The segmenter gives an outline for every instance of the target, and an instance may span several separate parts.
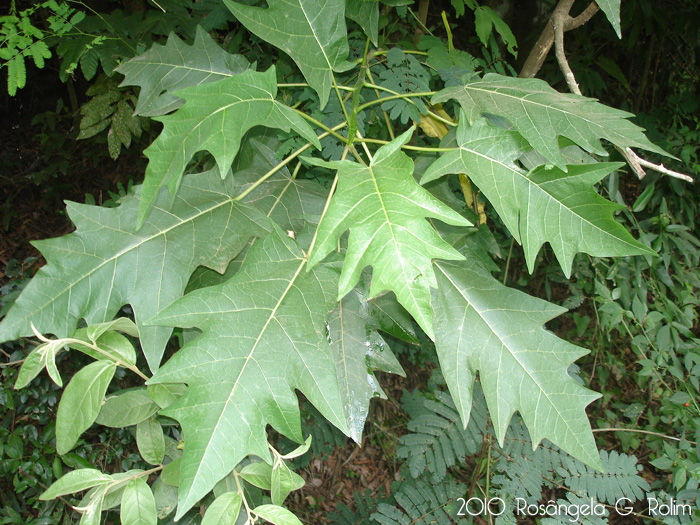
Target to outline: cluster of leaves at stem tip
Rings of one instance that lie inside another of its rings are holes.
[[[596,161],[606,154],[601,138],[621,149],[636,148],[663,155],[629,119],[632,115],[578,95],[559,93],[542,80],[515,78],[436,38],[424,37],[417,52],[379,40],[379,3],[354,0],[268,0],[266,8],[222,0],[238,22],[255,38],[278,49],[287,79],[275,65],[261,71],[243,56],[228,53],[200,26],[191,45],[174,34],[110,72],[124,76],[120,87],[139,87],[135,116],[160,121],[163,130],[145,151],[148,161],[144,183],[112,209],[68,202],[67,211],[77,230],[67,236],[35,243],[47,260],[0,325],[0,341],[38,334],[42,342],[25,361],[16,387],[24,386],[44,368],[59,386],[62,382],[55,356],[71,348],[94,358],[64,389],[56,427],[58,453],[67,454],[93,422],[116,427],[135,425],[139,452],[155,468],[108,475],[95,469],[79,469],[64,476],[42,496],[48,499],[89,489],[80,506],[84,523],[97,523],[102,511],[121,505],[122,520],[154,515],[158,490],[177,491],[176,503],[158,513],[175,512],[178,520],[213,490],[216,497],[203,521],[245,512],[251,521],[296,522],[281,503],[300,482],[269,443],[266,427],[303,444],[296,390],[338,429],[359,443],[371,398],[384,395],[373,372],[404,373],[381,333],[415,342],[414,322],[436,345],[440,366],[463,426],[469,423],[477,374],[497,442],[502,446],[512,417],[518,411],[535,446],[545,439],[594,469],[603,468],[585,410],[599,396],[572,379],[567,369],[588,351],[554,336],[543,325],[566,310],[501,284],[492,276],[498,251],[481,202],[475,214],[453,189],[458,179],[468,203],[472,186],[477,188],[514,240],[522,246],[530,272],[544,243],[548,243],[567,277],[577,252],[603,257],[654,254],[613,218],[620,206],[599,197],[594,185],[622,164]],[[480,10],[477,29],[485,42],[493,29],[514,49],[511,34],[493,11]],[[117,368],[139,375],[145,386],[107,393]],[[270,491],[272,503],[252,507],[246,499],[250,486]],[[177,326],[183,345],[163,363],[165,348]],[[367,37],[349,39],[346,18],[358,23]],[[606,2],[608,19],[619,26],[619,2]],[[149,371],[145,372],[133,345],[136,337]],[[157,473],[153,492],[145,481]]]

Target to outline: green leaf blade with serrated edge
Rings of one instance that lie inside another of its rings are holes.
[[[152,322],[162,325],[200,328],[202,335],[184,347],[159,369],[149,383],[187,382],[187,392],[162,413],[181,422],[186,438],[185,452],[182,459],[178,519],[247,455],[255,455],[271,462],[265,430],[267,424],[294,440],[302,441],[298,402],[294,390],[300,390],[329,421],[349,434],[338,388],[333,356],[325,335],[324,321],[335,305],[337,271],[322,264],[307,273],[303,251],[276,226],[273,232],[252,245],[241,268],[231,279],[220,285],[194,291],[162,311]]]
[[[613,27],[619,39],[621,39],[621,25],[620,14],[621,0],[596,0],[596,3],[604,13],[610,23]]]
[[[362,313],[367,312],[368,306],[363,305],[363,299],[358,291],[354,289],[342,299],[328,319],[328,334],[335,358],[339,387],[344,404],[351,437],[357,442],[361,442],[361,438],[368,412],[370,400],[375,397],[387,398],[374,375],[374,370],[406,376],[401,366],[382,337],[376,331],[377,327],[372,319],[363,318]]]
[[[30,282],[0,325],[0,340],[5,341],[32,335],[31,324],[41,333],[52,333],[61,338],[72,336],[79,320],[84,318],[89,325],[110,321],[125,303],[133,307],[143,349],[151,370],[157,370],[172,328],[144,326],[143,323],[172,301],[182,296],[189,276],[201,265],[222,272],[253,236],[261,236],[269,229],[268,220],[257,208],[234,201],[237,191],[234,179],[222,180],[216,170],[185,177],[180,193],[169,210],[164,209],[168,199],[164,192],[160,197],[148,220],[138,232],[134,229],[140,199],[138,195],[124,197],[118,208],[106,208],[72,203],[68,203],[68,214],[78,230],[64,237],[35,242],[48,262]]]
[[[339,286],[339,297],[346,295],[358,281],[365,266],[373,266],[370,296],[375,296],[385,290],[391,290],[428,335],[432,337],[432,316],[430,306],[430,287],[436,285],[431,259],[457,260],[463,257],[440,237],[424,217],[435,218],[448,224],[468,226],[469,222],[418,185],[413,178],[413,161],[399,149],[411,138],[412,128],[377,151],[371,164],[366,166],[350,161],[324,162],[312,160],[316,164],[338,170],[338,186],[330,205],[318,228],[317,244],[309,256],[309,267],[313,267],[337,247],[340,236],[349,228],[350,234]]]
[[[462,262],[437,262],[436,269],[438,288],[433,290],[433,305],[435,312],[436,347],[442,371],[463,422],[468,423],[475,377],[478,372],[497,438],[502,445],[508,425],[515,411],[519,412],[530,433],[534,445],[545,438],[588,465],[598,469],[602,467],[585,409],[587,405],[601,396],[579,385],[567,372],[569,365],[588,351],[560,339],[543,328],[544,323],[563,313],[565,309],[508,288],[497,282],[474,256]]]
[[[62,455],[68,453],[76,444],[81,434],[89,428],[95,421],[98,415],[102,401],[116,369],[116,365],[109,361],[96,361],[86,366],[75,374],[65,389],[58,407],[56,422],[56,451]]]
[[[320,148],[318,139],[309,124],[289,107],[275,100],[277,89],[275,68],[271,67],[267,72],[261,73],[250,70],[218,81],[177,91],[177,96],[185,99],[185,104],[172,114],[155,118],[164,124],[163,130],[156,140],[144,151],[149,160],[142,189],[137,228],[142,226],[162,187],[167,187],[173,200],[180,185],[185,168],[198,151],[209,151],[216,161],[219,172],[223,177],[227,174],[239,150],[242,138],[247,131],[258,125],[296,132],[309,142]]]
[[[620,163],[602,163],[590,165],[570,165],[566,173],[556,168],[539,167],[529,174],[514,162],[527,148],[519,134],[489,125],[485,119],[481,119],[469,127],[462,119],[457,134],[458,149],[443,155],[428,168],[421,181],[427,183],[446,174],[466,173],[489,200],[514,237],[524,248],[528,268],[532,273],[538,252],[545,242],[549,242],[565,274],[569,277],[574,256],[579,251],[595,256],[626,256],[654,253],[633,238],[626,229],[613,218],[613,213],[623,207],[603,198],[595,191],[594,184],[619,167]]]
[[[122,496],[120,508],[120,519],[122,525],[156,525],[158,520],[157,517],[157,511],[155,498],[151,489],[143,478],[141,477],[131,480],[127,483]]]
[[[146,52],[126,62],[115,69],[125,77],[120,86],[140,86],[140,91],[134,114],[150,117],[164,115],[184,105],[184,100],[172,93],[180,89],[204,84],[242,73],[248,68],[249,63],[243,56],[228,54],[201,27],[197,26],[194,43],[190,46],[171,32],[165,45],[156,43]]]
[[[225,5],[247,29],[262,39],[287,53],[296,63],[309,84],[320,96],[320,109],[325,108],[333,82],[333,71],[346,71],[354,66],[347,61],[349,50],[346,27],[344,17],[346,3],[342,0],[268,0],[268,9],[249,6],[228,0],[224,0]]]
[[[599,141],[604,139],[623,149],[627,147],[642,149],[667,156],[667,153],[647,139],[642,129],[628,120],[632,114],[600,104],[596,100],[578,95],[559,93],[541,79],[507,77],[490,72],[479,80],[441,90],[432,97],[433,104],[452,99],[456,99],[472,124],[486,113],[500,116],[509,120],[517,131],[542,155],[561,169],[565,169],[561,156],[558,141],[559,136],[566,137],[588,152],[607,156]]]

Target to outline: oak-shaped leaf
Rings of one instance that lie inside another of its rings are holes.
[[[603,163],[567,166],[567,173],[555,167],[540,166],[529,173],[517,165],[515,161],[527,148],[527,144],[518,133],[489,125],[483,118],[470,127],[463,118],[457,131],[457,150],[444,154],[429,167],[420,182],[427,183],[447,174],[466,173],[489,200],[516,240],[523,246],[528,267],[532,273],[538,252],[545,242],[549,242],[564,272],[568,277],[575,253],[584,252],[594,256],[623,256],[654,253],[634,239],[626,229],[613,218],[613,213],[623,207],[603,198],[594,189],[594,184],[622,165],[618,163]]]
[[[333,82],[333,71],[343,72],[351,68],[355,65],[347,61],[349,50],[345,20],[345,0],[267,0],[268,9],[246,5],[228,0],[224,0],[225,4],[242,24],[255,35],[287,53],[296,63],[309,84],[319,94],[321,110],[326,105]]]
[[[348,434],[342,399],[339,392],[334,357],[326,336],[325,321],[336,304],[337,270],[330,265],[319,265],[307,273],[305,255],[295,242],[275,226],[271,234],[253,243],[240,270],[225,283],[192,292],[167,307],[152,322],[159,325],[201,329],[202,335],[185,346],[160,368],[149,383],[188,383],[188,391],[161,413],[179,421],[183,428],[185,439],[185,451],[181,463],[178,518],[185,513],[223,478],[247,455],[255,455],[271,463],[265,428],[269,424],[287,437],[302,442],[298,402],[294,390],[302,392],[330,422]]]
[[[249,64],[243,56],[230,54],[225,51],[198,24],[194,42],[190,47],[176,35],[172,33],[164,45],[156,43],[146,52],[120,65],[115,70],[125,76],[120,86],[140,86],[140,91],[134,114],[151,117],[166,114],[184,105],[184,100],[172,93],[178,90],[215,81],[238,74],[246,70]]]
[[[182,296],[189,277],[199,265],[222,272],[252,237],[264,235],[269,228],[266,216],[255,207],[235,201],[236,189],[231,177],[223,182],[216,171],[185,177],[181,190],[170,210],[164,209],[168,201],[167,194],[162,193],[143,227],[136,232],[135,225],[140,198],[138,194],[125,196],[117,208],[106,208],[68,202],[68,214],[78,230],[66,236],[34,243],[48,262],[30,282],[0,325],[0,340],[5,341],[32,335],[31,323],[41,333],[52,333],[61,338],[71,336],[82,318],[90,325],[111,320],[126,303],[132,306],[145,355],[152,370],[157,369],[172,329],[166,327],[144,326],[143,322],[151,318],[166,305]]]
[[[205,150],[212,154],[222,177],[229,173],[233,161],[238,153],[244,133],[258,125],[289,131],[293,129],[305,139],[320,148],[320,144],[311,127],[293,110],[275,99],[277,92],[275,68],[271,67],[268,71],[263,73],[247,70],[243,73],[214,82],[177,91],[177,96],[186,100],[185,104],[175,112],[155,119],[162,122],[164,126],[160,135],[145,151],[149,161],[146,171],[138,219],[138,227],[142,226],[161,188],[167,186],[174,200],[186,167],[196,152]]]
[[[477,257],[469,255],[465,261],[436,263],[437,289],[433,290],[432,298],[435,315],[435,341],[441,369],[465,427],[469,420],[475,378],[478,373],[496,435],[502,447],[509,423],[515,411],[519,412],[529,431],[535,447],[544,437],[583,462],[598,469],[602,467],[585,410],[586,406],[600,396],[578,384],[567,372],[569,365],[589,351],[564,341],[543,328],[544,323],[563,313],[565,309],[504,286],[493,278]]]
[[[316,244],[309,257],[309,268],[318,263],[337,247],[341,235],[350,230],[349,238],[339,285],[339,298],[345,296],[357,283],[364,268],[371,265],[373,269],[369,295],[373,297],[385,290],[391,290],[428,335],[432,337],[432,314],[430,306],[430,287],[436,286],[432,260],[437,258],[455,260],[464,258],[458,252],[443,240],[424,217],[430,217],[452,225],[469,226],[469,222],[420,186],[413,178],[414,161],[400,150],[412,136],[412,128],[378,150],[369,166],[346,160],[327,162],[311,159],[314,164],[338,170],[338,185],[327,212],[322,218],[317,233]]]
[[[437,103],[452,99],[456,99],[472,124],[484,114],[498,115],[507,119],[520,134],[530,143],[533,148],[561,169],[565,169],[560,152],[558,136],[566,137],[588,152],[607,156],[599,141],[604,139],[623,149],[627,147],[638,148],[664,155],[669,155],[647,139],[642,129],[628,120],[632,114],[600,104],[597,100],[573,94],[559,93],[541,79],[506,77],[491,72],[481,79],[443,89],[433,96],[432,102]]]

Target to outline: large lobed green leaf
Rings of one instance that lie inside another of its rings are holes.
[[[598,469],[602,467],[585,410],[586,406],[600,396],[579,385],[567,372],[569,365],[589,351],[564,341],[543,328],[544,324],[567,310],[504,286],[494,279],[476,256],[470,254],[465,261],[436,263],[437,286],[432,295],[435,318],[436,346],[442,371],[465,427],[469,419],[475,378],[478,372],[496,435],[502,445],[508,425],[515,411],[519,411],[536,446],[544,437],[585,463]]]
[[[228,0],[224,0],[225,4],[242,24],[250,31],[262,39],[287,53],[296,63],[311,87],[319,94],[321,110],[325,107],[333,84],[333,71],[343,72],[353,67],[347,60],[349,50],[345,20],[345,0],[268,0],[268,9],[249,6]]]
[[[542,80],[507,77],[491,73],[481,79],[458,86],[445,88],[432,97],[432,102],[437,103],[452,99],[456,99],[472,124],[484,114],[498,115],[508,119],[519,133],[540,153],[551,162],[565,170],[558,141],[559,135],[568,138],[588,152],[607,155],[600,143],[600,139],[605,139],[621,148],[634,147],[665,155],[669,155],[646,139],[642,129],[628,120],[632,114],[600,104],[596,100],[578,95],[559,93]]]
[[[150,117],[164,115],[184,105],[184,100],[172,93],[180,89],[212,82],[241,73],[250,65],[243,56],[228,54],[198,25],[193,46],[188,46],[174,34],[170,35],[165,45],[155,44],[146,52],[118,66],[115,70],[125,76],[120,86],[137,86],[141,87],[134,114]]]
[[[578,251],[597,256],[622,256],[654,253],[633,239],[627,230],[613,218],[613,213],[623,207],[606,200],[595,191],[594,184],[620,166],[619,162],[567,166],[568,171],[564,172],[558,168],[541,166],[528,173],[514,162],[527,149],[527,144],[518,133],[489,125],[485,119],[479,119],[470,127],[463,117],[457,131],[457,150],[444,154],[428,168],[421,181],[427,183],[447,174],[465,173],[477,185],[497,211],[513,236],[523,246],[529,270],[533,271],[536,257],[542,245],[549,242],[565,274],[570,275],[573,258]]]
[[[246,456],[252,454],[271,462],[265,429],[268,423],[282,434],[302,442],[298,402],[294,390],[302,392],[329,421],[348,434],[343,402],[339,392],[334,357],[326,336],[325,321],[336,304],[337,272],[331,266],[319,265],[307,273],[305,255],[296,243],[275,226],[272,233],[252,245],[240,270],[228,281],[220,285],[194,291],[167,307],[152,322],[165,326],[198,327],[203,335],[184,347],[159,369],[149,383],[188,383],[187,393],[162,412],[181,423],[187,443],[181,465],[178,513],[179,518]]]
[[[142,226],[161,188],[167,186],[174,200],[186,167],[198,151],[206,150],[212,154],[223,177],[227,174],[239,150],[242,138],[247,131],[258,125],[289,131],[293,129],[308,141],[320,148],[320,143],[310,126],[290,108],[275,100],[277,89],[275,68],[271,67],[267,72],[261,73],[250,70],[212,83],[187,88],[176,92],[178,97],[185,99],[185,105],[172,114],[156,118],[165,125],[159,137],[144,151],[149,159],[142,191],[138,220],[138,228]]]
[[[399,149],[412,137],[411,129],[378,150],[369,166],[350,161],[325,162],[314,160],[316,164],[338,170],[338,186],[330,205],[318,228],[317,243],[309,257],[309,266],[312,267],[337,248],[340,237],[349,229],[350,234],[339,286],[339,298],[348,293],[358,281],[362,270],[370,264],[373,268],[370,296],[375,296],[385,290],[391,290],[428,335],[433,336],[430,302],[430,287],[436,285],[431,260],[437,258],[455,260],[463,257],[441,238],[424,217],[435,218],[448,224],[468,226],[469,222],[418,185],[413,177],[413,161]]]
[[[0,340],[5,341],[32,335],[31,322],[42,333],[53,333],[59,337],[71,336],[81,318],[92,324],[111,320],[123,305],[130,304],[134,312],[145,355],[152,370],[157,368],[172,329],[162,327],[144,326],[144,321],[152,317],[165,306],[182,295],[189,277],[198,266],[202,265],[222,272],[253,236],[263,235],[268,228],[266,216],[254,207],[232,201],[236,192],[233,180],[222,181],[217,172],[211,171],[204,174],[187,176],[171,210],[164,210],[168,195],[162,193],[148,220],[139,231],[135,231],[135,221],[140,200],[138,196],[126,196],[118,208],[105,208],[68,202],[68,213],[78,231],[63,237],[34,243],[48,261],[25,289],[0,326]]]

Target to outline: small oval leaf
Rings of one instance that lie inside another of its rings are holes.
[[[273,505],[262,505],[252,510],[256,515],[276,525],[303,525],[301,521],[291,512],[284,507]]]
[[[157,466],[163,462],[165,450],[165,444],[163,430],[161,424],[156,421],[154,417],[151,417],[138,423],[136,430],[136,439],[138,449],[143,459],[149,463]]]
[[[237,492],[231,491],[221,495],[209,506],[200,525],[234,525],[237,520],[242,502],[242,498]]]
[[[96,423],[113,428],[122,428],[136,424],[154,415],[159,409],[158,405],[152,400],[147,391],[146,387],[141,387],[137,388],[123,390],[111,395],[107,398],[102,406]]]
[[[86,366],[76,373],[66,388],[59,404],[56,421],[56,451],[62,455],[70,451],[76,443],[81,434],[93,424],[99,413],[101,404],[108,386],[117,367],[113,362],[103,361],[96,361]]]
[[[50,500],[62,496],[82,491],[97,486],[103,485],[112,481],[112,477],[95,469],[77,469],[66,474],[52,484],[45,492],[40,495],[39,499],[44,500]]]
[[[151,489],[143,478],[137,478],[128,482],[122,496],[120,517],[122,525],[157,525],[157,516],[155,499]]]

